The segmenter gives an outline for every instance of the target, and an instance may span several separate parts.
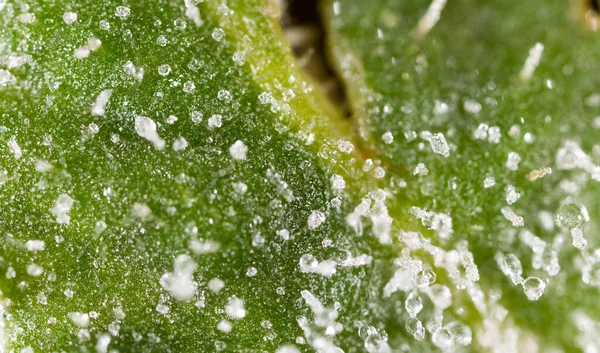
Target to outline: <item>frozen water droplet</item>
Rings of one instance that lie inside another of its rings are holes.
[[[485,178],[483,183],[484,187],[485,188],[489,188],[495,185],[496,182],[494,177],[489,176]]]
[[[214,128],[218,128],[222,126],[222,118],[224,118],[220,115],[212,115],[208,120],[208,127],[212,129]]]
[[[522,275],[523,271],[521,263],[517,256],[511,253],[505,254],[498,253],[496,256],[496,259],[503,273],[509,277],[515,285],[523,282]]]
[[[307,225],[310,230],[312,230],[316,229],[321,226],[321,225],[324,221],[325,223],[326,217],[323,212],[314,210],[311,214],[310,214],[307,221]]]
[[[536,277],[528,277],[522,284],[525,294],[530,301],[538,300],[543,294],[545,290],[546,286],[546,282]]]
[[[409,315],[414,318],[423,308],[423,302],[421,298],[417,293],[413,292],[410,292],[405,301],[405,307]]]
[[[159,75],[164,76],[165,76],[169,75],[172,70],[170,66],[167,64],[163,64],[158,67],[158,71]]]
[[[452,334],[445,328],[441,328],[432,333],[432,340],[435,345],[443,350],[449,348],[453,343]]]
[[[51,210],[52,214],[56,215],[56,222],[60,224],[69,224],[70,220],[70,216],[68,214],[73,206],[74,201],[69,195],[65,194],[61,194],[55,202],[54,206]]]
[[[246,315],[246,311],[244,307],[244,301],[234,296],[229,298],[228,303],[225,307],[225,312],[230,318],[235,320],[239,320],[243,319]]]
[[[425,337],[425,330],[420,320],[415,318],[411,318],[406,321],[405,326],[407,331],[411,334],[412,334],[415,339],[419,341],[423,340]]]
[[[518,153],[514,152],[510,152],[507,159],[506,166],[509,170],[514,171],[516,171],[521,160],[521,158]]]
[[[558,226],[566,229],[581,228],[583,225],[585,220],[580,207],[574,204],[564,204],[559,207],[555,219]]]
[[[176,151],[181,151],[185,150],[188,146],[188,142],[187,141],[184,137],[180,137],[173,142],[173,150]]]
[[[44,270],[43,267],[36,264],[28,264],[26,270],[27,274],[34,277],[37,277],[43,274]]]
[[[45,242],[42,240],[30,240],[25,243],[25,246],[27,250],[32,252],[43,251],[45,248]]]
[[[194,82],[190,81],[186,81],[183,86],[183,90],[185,93],[192,94],[194,93],[196,88]]]
[[[472,332],[469,326],[463,324],[459,322],[454,321],[446,325],[446,328],[449,332],[453,339],[455,345],[466,346],[470,345],[472,340]]]
[[[87,313],[75,312],[69,312],[68,315],[69,319],[79,327],[84,328],[88,326],[90,317]]]
[[[382,139],[384,143],[389,144],[393,143],[394,139],[394,137],[393,135],[389,130],[382,135]]]
[[[217,41],[219,42],[220,41],[224,38],[225,34],[224,30],[220,28],[215,28],[212,33],[212,38]]]
[[[344,178],[340,175],[334,174],[330,179],[331,183],[333,188],[337,190],[341,190],[345,188],[346,184]]]

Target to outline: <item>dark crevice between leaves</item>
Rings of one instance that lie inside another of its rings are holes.
[[[327,54],[325,31],[323,19],[319,10],[320,6],[320,0],[283,0],[281,23],[285,34],[300,65],[321,87],[332,103],[336,105],[345,117],[349,118],[351,113],[343,83],[333,67]]]
[[[592,10],[597,16],[600,12],[600,0],[588,0],[588,6],[590,10]]]

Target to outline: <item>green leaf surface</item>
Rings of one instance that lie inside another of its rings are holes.
[[[329,2],[324,6],[332,57],[347,87],[354,112],[353,118],[362,138],[362,148],[372,151],[384,164],[391,181],[390,192],[406,202],[403,217],[417,219],[410,207],[450,215],[454,232],[445,239],[423,226],[406,230],[421,231],[436,244],[448,250],[467,240],[479,273],[480,281],[454,285],[475,303],[479,301],[479,292],[468,293],[474,284],[483,290],[485,306],[472,311],[454,305],[451,309],[465,317],[473,330],[475,351],[547,351],[551,349],[568,352],[596,350],[598,310],[598,217],[600,213],[598,198],[598,78],[600,37],[586,26],[584,18],[593,23],[596,15],[591,9],[586,15],[583,2],[568,1],[551,3],[499,1],[494,2],[452,1],[377,1]],[[539,300],[529,301],[522,285],[516,285],[501,269],[498,255],[512,254],[521,261],[523,278],[536,277],[549,282]],[[511,222],[503,214],[507,207],[521,218]],[[583,246],[571,236],[580,239],[579,229],[588,244]],[[506,316],[497,312],[500,306],[507,310]]]

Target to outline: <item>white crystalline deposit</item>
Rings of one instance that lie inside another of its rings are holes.
[[[100,93],[97,97],[93,105],[92,104],[91,112],[92,116],[103,116],[105,112],[105,108],[112,94],[112,90],[104,90],[100,92]]]
[[[166,273],[161,277],[160,282],[161,286],[171,294],[176,299],[180,301],[189,301],[195,295],[197,287],[197,283],[194,281],[193,274],[196,271],[197,265],[188,255],[182,254],[177,256],[174,262],[174,271]]]
[[[231,157],[235,160],[241,161],[246,160],[248,149],[244,142],[238,139],[235,143],[230,146],[229,151]]]
[[[540,43],[536,43],[530,50],[528,56],[522,69],[520,73],[520,79],[524,82],[529,82],[535,70],[539,64],[544,50],[544,45]]]
[[[160,150],[164,149],[166,142],[158,135],[156,123],[151,119],[146,117],[140,116],[135,117],[135,130],[138,135],[151,142],[155,147],[155,148]]]
[[[56,222],[60,224],[69,224],[70,218],[69,213],[73,207],[74,201],[69,195],[63,193],[59,196],[55,202],[54,206],[51,210],[52,214],[56,217]]]
[[[338,264],[333,260],[324,260],[320,262],[311,254],[302,255],[299,261],[300,271],[304,273],[313,273],[321,275],[325,277],[331,277],[337,272],[336,268]]]
[[[437,134],[433,134],[429,140],[431,146],[434,153],[439,154],[447,158],[450,154],[449,148],[444,136],[442,133],[435,133]]]
[[[314,230],[318,228],[326,221],[326,217],[324,213],[320,211],[314,210],[316,211],[312,211],[307,220],[307,225],[310,230]]]
[[[225,307],[225,312],[230,318],[235,320],[239,320],[243,319],[246,315],[246,311],[244,307],[244,301],[241,299],[234,296],[229,298],[228,303]]]

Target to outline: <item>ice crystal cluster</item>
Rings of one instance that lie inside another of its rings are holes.
[[[596,137],[600,124],[599,37],[592,31],[596,13],[579,16],[572,3],[430,1],[323,1],[323,19],[332,63],[346,87],[351,116],[347,120],[301,70],[279,29],[280,8],[271,0],[98,1],[84,2],[0,0],[0,352],[263,352],[380,353],[403,352],[600,352],[600,251],[598,239],[600,212],[600,145]]]

